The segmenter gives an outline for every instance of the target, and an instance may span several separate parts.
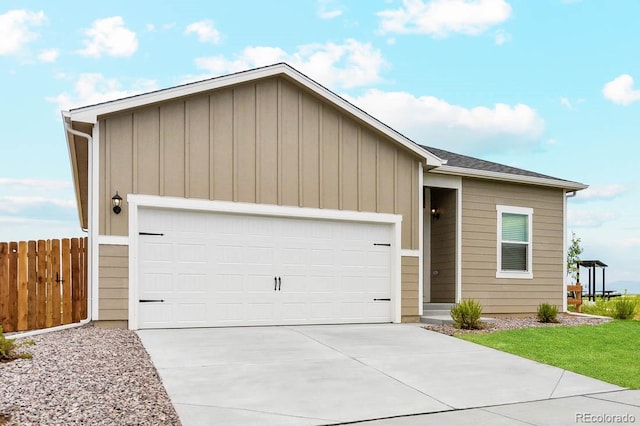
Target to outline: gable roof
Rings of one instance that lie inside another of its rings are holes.
[[[427,168],[441,166],[442,160],[416,143],[344,99],[330,90],[285,63],[276,64],[209,79],[168,88],[115,100],[73,109],[62,113],[71,122],[79,122],[96,124],[100,116],[149,105],[207,91],[213,90],[265,78],[279,76],[285,76],[341,109],[361,120],[422,159]]]
[[[438,148],[424,146],[422,147],[445,161],[443,165],[430,171],[430,172],[483,178],[547,186],[562,188],[573,191],[582,190],[589,186],[580,183],[558,178],[531,171],[455,153]]]

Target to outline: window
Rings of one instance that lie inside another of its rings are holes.
[[[496,278],[520,278],[529,279],[533,278],[532,269],[532,221],[533,209],[529,208],[505,206],[500,205],[496,206],[497,214],[497,266]]]

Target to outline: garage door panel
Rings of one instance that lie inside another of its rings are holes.
[[[139,236],[139,290],[141,299],[161,298],[165,303],[153,304],[139,303],[140,328],[293,324],[311,324],[357,322],[389,322],[391,318],[390,303],[377,304],[373,298],[390,298],[391,268],[390,247],[373,246],[375,242],[387,243],[393,234],[391,225],[229,214],[140,208],[138,221],[141,229],[150,229],[164,236]],[[281,279],[278,290],[274,277]]]

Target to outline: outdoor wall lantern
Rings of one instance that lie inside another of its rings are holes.
[[[112,198],[112,206],[113,212],[118,215],[121,211],[122,197],[120,196],[119,195],[117,190],[116,193]]]
[[[431,212],[432,219],[438,220],[440,216],[440,212],[437,208],[433,208],[432,207]]]

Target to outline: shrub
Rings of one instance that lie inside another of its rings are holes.
[[[25,359],[29,359],[33,356],[29,353],[20,351],[21,348],[25,346],[31,346],[35,343],[31,340],[27,340],[19,343],[15,343],[15,339],[7,339],[4,335],[2,327],[0,325],[0,362],[5,362],[20,358]]]
[[[464,300],[457,304],[451,308],[451,316],[455,323],[455,327],[461,329],[479,329],[483,326],[480,320],[482,312],[482,308],[479,302],[472,299]]]
[[[556,323],[558,322],[557,318],[558,310],[556,306],[547,303],[543,303],[538,306],[537,313],[537,317],[540,322],[545,323]]]
[[[618,319],[633,319],[635,315],[637,308],[637,301],[632,298],[622,297],[614,301],[613,310],[613,318]]]

